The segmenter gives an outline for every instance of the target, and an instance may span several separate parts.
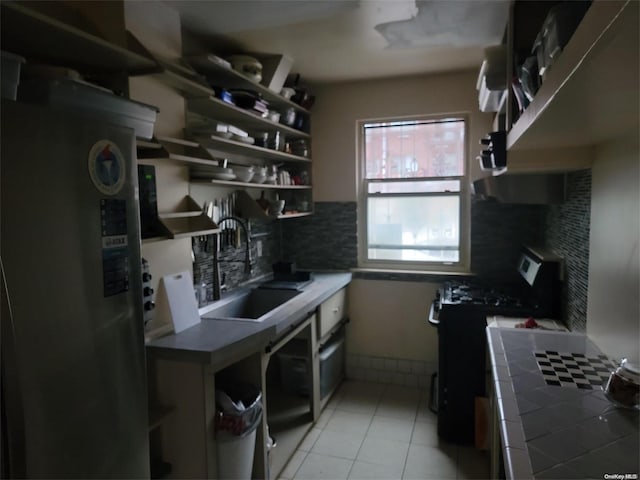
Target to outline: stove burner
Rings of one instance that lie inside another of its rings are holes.
[[[487,308],[518,310],[531,310],[531,306],[519,293],[521,293],[505,287],[485,286],[473,284],[449,282],[445,284],[441,295],[443,303],[462,305],[475,305]]]

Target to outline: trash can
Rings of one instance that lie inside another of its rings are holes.
[[[227,385],[216,391],[216,406],[217,410],[216,423],[216,435],[218,474],[218,478],[224,479],[245,480],[251,479],[255,446],[256,430],[262,418],[262,408],[261,393],[258,388],[250,384]]]

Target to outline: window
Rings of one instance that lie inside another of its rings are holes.
[[[360,144],[359,152],[361,189],[359,214],[360,242],[359,248],[360,266],[367,267],[410,269],[463,270],[468,266],[468,202],[466,146],[466,120],[461,117],[402,119],[381,122],[363,121],[358,123]]]

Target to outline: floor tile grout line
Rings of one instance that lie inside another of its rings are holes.
[[[300,451],[305,453],[300,465],[294,474],[293,480],[295,480],[296,476],[310,453],[351,461],[351,465],[348,472],[347,479],[352,473],[359,455],[373,423],[375,417],[397,420],[411,421],[411,434],[409,438],[409,442],[397,442],[402,443],[408,443],[409,446],[405,455],[402,467],[402,473],[400,478],[404,478],[406,472],[409,450],[413,444],[411,441],[415,432],[421,405],[423,405],[426,393],[422,391],[417,401],[417,405],[413,407],[413,413],[412,418],[392,417],[377,414],[386,393],[390,391],[395,387],[403,387],[391,384],[385,385],[377,392],[375,406],[372,413],[367,413],[369,420],[363,439],[353,460],[326,454],[321,454],[311,451],[318,439],[313,443],[308,451]],[[339,408],[341,403],[348,395],[343,391],[337,391],[339,397],[335,397],[335,403],[331,409],[331,413],[324,423],[323,427],[313,426],[321,431],[318,437],[325,431],[327,426],[337,411],[349,413],[364,413],[362,412],[350,412]],[[460,475],[459,474],[458,464],[459,452],[456,448],[456,476]],[[434,424],[427,420],[421,420],[420,423]],[[372,463],[362,460],[360,461],[363,463]],[[378,465],[376,462],[372,465]]]
[[[373,414],[371,414],[369,419],[369,423],[365,432],[364,435],[354,459],[347,475],[347,479],[349,479],[359,455],[361,451],[368,433],[371,427],[371,425],[380,401],[381,394],[379,394],[377,399],[376,406],[374,410]]]
[[[379,393],[377,396],[376,405],[372,414],[369,415],[369,421],[363,437],[357,452],[356,451],[355,457],[352,461],[352,463],[348,473],[347,474],[347,479],[349,478],[352,472],[359,455],[361,451],[368,433],[371,427],[372,422],[380,402],[380,399],[383,393]],[[336,410],[338,408],[345,395],[342,395],[342,397],[336,406]]]

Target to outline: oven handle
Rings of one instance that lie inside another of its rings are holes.
[[[436,304],[437,300],[433,300],[430,307],[429,315],[428,320],[430,324],[436,327],[438,327],[439,323],[440,323],[438,318]]]

